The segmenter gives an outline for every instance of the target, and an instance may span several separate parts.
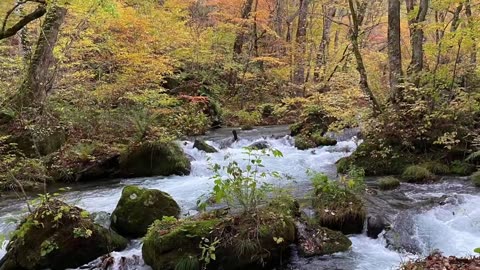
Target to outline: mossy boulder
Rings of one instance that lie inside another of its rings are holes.
[[[47,134],[40,136],[36,136],[32,135],[30,131],[15,131],[9,132],[11,136],[7,141],[7,143],[15,143],[19,149],[28,157],[36,157],[39,155],[44,156],[48,155],[57,151],[65,144],[67,137],[66,132],[62,129],[56,129]]]
[[[379,179],[378,184],[380,189],[383,190],[391,190],[395,189],[400,186],[400,182],[397,178],[390,176],[388,177],[384,177]]]
[[[363,201],[356,195],[350,192],[346,192],[345,196],[336,196],[338,197],[326,196],[321,193],[316,195],[313,201],[313,206],[316,212],[316,218],[319,225],[336,231],[340,231],[346,234],[353,234],[362,233],[366,217],[366,210]]]
[[[113,229],[122,235],[134,238],[140,237],[146,234],[149,226],[157,219],[161,219],[166,216],[178,217],[181,209],[172,197],[168,194],[159,190],[141,188],[134,186],[128,186],[123,189],[121,198],[111,216],[111,225]]]
[[[179,146],[173,142],[157,142],[153,143],[144,143],[140,145],[132,147],[120,157],[120,167],[122,175],[129,177],[167,176],[172,175],[186,175],[190,173],[191,165],[189,160]]]
[[[311,148],[315,148],[316,146],[315,142],[314,142],[309,138],[308,137],[299,135],[295,137],[295,147],[300,150],[306,150]]]
[[[337,163],[337,171],[340,173],[347,173],[352,167],[363,168],[366,176],[398,175],[402,173],[405,167],[412,163],[414,157],[407,153],[404,153],[393,148],[386,152],[380,147],[378,143],[372,140],[366,139],[362,144],[358,146],[351,156],[340,159]]]
[[[308,257],[312,256],[333,254],[334,253],[347,251],[351,247],[352,243],[345,235],[340,232],[331,230],[327,228],[321,227],[317,225],[309,225],[303,222],[297,221],[296,223],[298,235],[298,244],[300,252],[303,256]]]
[[[336,140],[326,136],[323,136],[319,133],[315,133],[311,135],[306,135],[302,134],[295,137],[295,147],[299,149],[300,150],[304,150],[321,146],[332,146],[337,144]]]
[[[475,172],[473,175],[472,173],[471,179],[473,183],[476,187],[480,187],[480,171]]]
[[[214,153],[219,152],[212,146],[211,146],[204,141],[202,140],[195,140],[194,143],[193,147],[199,149],[197,150],[203,151],[207,153]]]
[[[465,162],[457,160],[455,161],[453,161],[450,166],[450,173],[455,175],[466,176],[470,175],[475,172],[476,168],[475,165]]]
[[[26,219],[15,232],[7,248],[7,252],[0,270],[35,269],[45,269],[62,270],[68,268],[75,268],[91,261],[102,255],[127,248],[128,240],[94,223],[88,213],[77,207],[69,205],[57,200],[44,203],[30,215]]]
[[[319,133],[315,133],[311,135],[311,137],[316,146],[332,146],[337,144],[337,140],[334,139],[326,136],[324,136]]]
[[[166,220],[157,220],[148,231],[144,239],[142,250],[142,254],[145,262],[155,270],[172,270],[177,269],[176,266],[189,258],[195,258],[198,262],[201,252],[199,245],[203,238],[209,238],[212,232],[222,221],[218,219],[210,220],[182,220],[178,221]]]
[[[410,183],[424,183],[433,181],[435,178],[433,174],[427,169],[423,167],[416,165],[411,165],[413,166],[408,166],[404,171],[401,176],[402,179]]]
[[[216,260],[211,262],[207,269],[239,270],[244,269],[260,269],[267,265],[273,265],[278,264],[282,256],[289,246],[295,242],[296,232],[293,217],[279,213],[268,207],[261,210],[255,215],[250,214],[225,217],[221,219],[216,218],[203,220],[184,220],[176,221],[168,220],[156,221],[149,230],[145,237],[142,252],[145,262],[155,270],[174,270],[181,266],[197,267],[203,264],[200,260],[202,251],[199,247],[201,243],[205,243],[205,239],[209,239],[210,245],[215,239],[219,241],[215,247],[215,254]]]

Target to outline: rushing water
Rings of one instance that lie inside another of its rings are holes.
[[[348,135],[342,137],[338,145],[302,151],[292,146],[293,142],[283,127],[273,127],[239,134],[241,139],[231,145],[227,144],[230,130],[223,130],[205,138],[217,148],[228,146],[218,153],[208,154],[193,148],[190,141],[181,142],[184,151],[193,158],[191,175],[187,176],[178,176],[120,180],[75,187],[63,196],[65,200],[75,204],[91,212],[104,212],[111,213],[114,209],[125,185],[138,185],[143,187],[159,189],[169,193],[180,204],[184,215],[194,214],[197,200],[200,196],[208,193],[213,185],[209,168],[209,163],[227,164],[232,159],[240,161],[246,157],[243,148],[256,141],[265,140],[274,148],[283,152],[284,158],[263,157],[264,165],[270,170],[277,171],[290,176],[292,180],[282,181],[279,185],[293,186],[295,196],[301,196],[311,188],[306,171],[311,170],[324,172],[333,177],[336,175],[334,163],[340,158],[349,155],[356,147],[356,140]],[[425,255],[434,249],[439,249],[449,255],[463,256],[472,254],[474,248],[480,245],[480,196],[474,195],[474,190],[462,182],[445,183],[433,187],[408,185],[402,185],[406,195],[413,200],[419,201],[426,198],[439,197],[447,194],[455,199],[447,203],[416,212],[413,218],[414,237]],[[323,257],[299,258],[295,252],[289,268],[307,270],[321,269],[362,270],[382,270],[393,269],[412,255],[401,253],[386,248],[386,241],[381,237],[375,241],[363,235],[350,236],[354,246],[350,251]],[[25,212],[22,201],[12,199],[0,201],[0,234],[6,235],[14,229],[18,221]],[[133,261],[141,258],[141,241],[133,241],[126,251],[111,253],[114,258],[126,257]],[[129,269],[148,270],[149,266],[136,266]],[[4,246],[0,251],[0,258],[5,254]]]

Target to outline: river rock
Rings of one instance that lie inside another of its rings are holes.
[[[302,255],[306,257],[331,254],[333,253],[347,251],[351,247],[352,243],[347,237],[340,232],[331,230],[330,229],[318,226],[310,226],[303,222],[297,220],[295,223],[297,229],[298,241],[299,250]]]
[[[202,140],[195,140],[194,143],[193,148],[197,148],[198,150],[203,151],[207,153],[214,153],[219,152],[212,146],[211,146],[204,141]]]
[[[173,198],[168,194],[159,190],[141,188],[134,186],[128,186],[123,189],[121,198],[111,216],[111,224],[112,228],[122,235],[134,238],[140,237],[146,234],[149,226],[157,219],[161,219],[165,216],[179,217],[180,212],[180,208]]]
[[[258,211],[255,216],[248,214],[219,218],[195,220],[191,219],[178,221],[164,220],[155,222],[145,237],[142,252],[145,262],[155,270],[187,269],[183,266],[193,266],[198,270],[203,262],[198,260],[201,256],[203,250],[199,248],[200,242],[210,247],[216,238],[219,242],[214,244],[216,260],[210,263],[208,269],[238,270],[247,269],[271,269],[270,266],[278,265],[282,260],[282,255],[288,254],[288,247],[295,242],[296,232],[293,218],[285,213],[267,207]],[[203,240],[208,238],[208,244]]]
[[[186,175],[190,173],[191,165],[189,160],[179,146],[172,142],[168,143],[164,142],[157,142],[153,143],[144,143],[138,146],[131,147],[129,150],[120,157],[120,167],[122,175],[130,177],[167,176],[176,174],[177,175]]]
[[[249,145],[248,148],[255,150],[260,150],[267,149],[271,147],[269,143],[266,141],[257,141],[259,142],[255,142]]]
[[[372,215],[367,218],[367,236],[374,239],[377,239],[379,234],[382,233],[383,230],[387,228],[388,224],[384,217],[377,215]]]
[[[2,270],[35,269],[46,269],[61,270],[69,268],[75,268],[91,261],[104,254],[126,248],[128,241],[124,238],[94,223],[88,213],[77,207],[68,205],[58,200],[54,200],[44,203],[24,220],[15,233],[7,248],[7,253],[0,268]]]
[[[318,221],[321,226],[326,227],[332,230],[343,232],[345,234],[357,234],[362,233],[366,217],[366,210],[363,201],[354,194],[350,193],[343,198],[332,200],[321,194],[317,195],[313,201],[313,205],[316,211],[316,216]]]

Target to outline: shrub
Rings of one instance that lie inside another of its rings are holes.
[[[316,146],[315,142],[313,142],[310,138],[303,136],[296,136],[295,139],[295,147],[299,149],[300,150],[304,150],[312,148],[315,148]]]
[[[420,166],[425,168],[431,172],[432,173],[438,175],[444,175],[449,174],[450,170],[450,169],[447,165],[437,161],[429,161],[422,163]]]
[[[453,162],[452,163],[450,167],[450,173],[455,175],[466,176],[470,175],[471,174],[475,171],[475,166],[471,164],[461,161],[458,160]]]
[[[380,179],[379,180],[378,185],[379,183],[379,188],[382,190],[391,190],[396,188],[400,186],[400,182],[397,178],[393,177],[389,176],[391,177],[384,177]]]
[[[480,171],[478,171],[474,173],[471,177],[473,183],[476,187],[480,187]]]
[[[416,183],[422,183],[430,181],[434,179],[434,175],[427,169],[423,167],[415,165],[414,165],[407,167],[404,171],[402,175],[402,179],[406,180],[407,182]]]

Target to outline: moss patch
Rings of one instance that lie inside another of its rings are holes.
[[[120,161],[120,167],[123,175],[133,177],[143,177],[160,175],[167,176],[175,174],[180,175],[185,175],[190,173],[191,166],[190,162],[180,147],[173,142],[157,142],[155,143],[145,143],[138,146],[131,147],[128,151],[121,156]]]
[[[429,161],[422,163],[420,166],[425,168],[435,175],[446,175],[450,173],[450,169],[449,166],[441,162],[437,161]]]
[[[362,200],[352,193],[349,193],[345,196],[333,199],[327,196],[322,196],[322,194],[317,195],[313,201],[313,205],[316,211],[316,216],[320,226],[326,227],[333,230],[340,231],[346,234],[362,233],[362,232],[366,216],[366,210],[362,201]]]
[[[473,175],[472,173],[471,179],[473,183],[476,187],[480,187],[480,171],[475,172]]]
[[[1,270],[28,269],[41,269],[50,268],[54,270],[58,269],[75,268],[91,261],[100,256],[110,252],[124,249],[128,243],[126,239],[94,223],[88,213],[77,207],[68,205],[57,200],[43,204],[19,226],[7,248],[8,252]]]
[[[330,229],[313,225],[308,226],[308,225],[297,222],[298,233],[299,237],[298,242],[299,248],[302,255],[307,257],[311,256],[332,254],[334,253],[346,251],[351,247],[352,243],[347,237],[340,232],[331,230]]]
[[[148,228],[155,220],[160,219],[165,216],[169,216],[178,217],[180,213],[180,208],[173,198],[168,194],[159,190],[149,189],[145,189],[134,186],[128,186],[123,189],[121,198],[112,214],[111,219],[112,228],[121,234],[132,238],[140,237],[146,234]]]
[[[193,147],[199,149],[197,150],[203,151],[207,153],[214,153],[219,152],[212,146],[211,146],[204,141],[202,140],[195,140],[194,143]]]
[[[389,177],[384,177],[379,179],[378,183],[381,190],[391,190],[395,189],[400,186],[400,181],[396,178],[391,176]]]
[[[452,162],[452,163],[450,166],[450,173],[455,175],[466,176],[470,175],[475,172],[476,169],[474,165],[469,163],[457,160],[457,161]]]
[[[414,165],[407,167],[402,174],[401,178],[408,182],[413,183],[424,183],[432,181],[435,179],[433,174],[427,169],[423,167],[415,165]]]

